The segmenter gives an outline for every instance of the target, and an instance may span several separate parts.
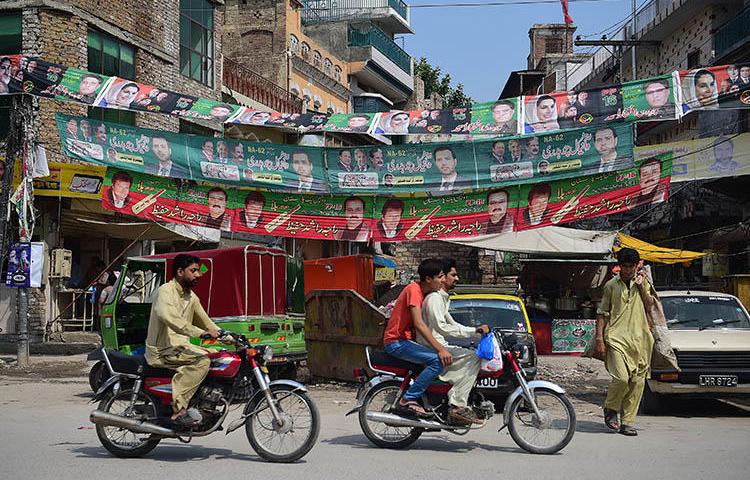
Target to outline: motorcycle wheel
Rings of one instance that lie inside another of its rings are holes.
[[[359,422],[365,436],[375,445],[383,448],[400,449],[406,448],[417,440],[425,429],[418,428],[390,426],[384,423],[368,421],[366,412],[370,411],[390,413],[392,405],[397,401],[400,391],[400,382],[387,382],[376,386],[368,393],[359,411]]]
[[[107,380],[106,376],[108,372],[107,368],[103,361],[100,360],[93,365],[89,373],[89,383],[90,387],[95,394],[103,383]]]
[[[294,391],[294,387],[287,385],[271,385],[271,394],[284,423],[280,426],[276,425],[266,397],[261,393],[248,404],[245,410],[245,414],[255,412],[247,418],[245,425],[247,438],[255,452],[264,459],[272,462],[283,463],[293,462],[301,458],[311,450],[315,443],[319,434],[320,424],[319,413],[316,406],[306,393],[299,391]]]
[[[509,416],[506,420],[508,424],[510,434],[515,442],[526,451],[538,454],[551,454],[559,451],[569,443],[575,433],[576,419],[574,407],[566,396],[548,389],[540,388],[532,390],[534,397],[541,414],[541,418],[537,417],[523,395],[518,396],[511,405],[509,411]]]
[[[103,446],[116,457],[125,458],[133,458],[140,457],[148,453],[158,445],[161,439],[151,434],[136,433],[119,427],[96,424],[96,433]],[[158,415],[156,405],[150,397],[142,392],[138,394],[133,409],[129,408],[133,391],[128,389],[106,397],[100,403],[99,410],[116,415],[121,415],[144,421],[155,421]]]

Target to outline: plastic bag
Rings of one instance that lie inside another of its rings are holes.
[[[479,358],[483,360],[492,360],[494,356],[494,345],[495,347],[494,335],[487,335],[482,337],[477,347],[476,353]]]
[[[484,371],[492,372],[496,372],[502,370],[503,366],[503,356],[502,351],[500,347],[494,334],[486,335],[482,340],[485,338],[490,338],[493,346],[493,355],[492,359],[486,359],[482,358],[480,365],[480,369]]]

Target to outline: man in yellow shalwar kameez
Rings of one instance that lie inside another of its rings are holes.
[[[606,368],[612,378],[604,405],[604,416],[607,427],[624,435],[633,436],[638,435],[634,425],[646,380],[649,374],[653,340],[645,310],[655,299],[649,295],[650,287],[644,271],[636,272],[640,259],[638,251],[628,248],[622,248],[616,255],[621,272],[605,284],[602,299],[597,312],[596,354],[600,359],[603,354]],[[621,417],[619,424],[617,418],[619,413]]]
[[[173,369],[177,371],[172,380],[172,391],[173,421],[178,425],[186,427],[200,421],[200,414],[188,414],[188,406],[192,397],[208,373],[210,365],[208,350],[190,343],[190,337],[209,335],[213,338],[219,338],[219,328],[210,319],[201,305],[199,299],[192,291],[202,275],[200,268],[200,259],[192,255],[180,254],[175,257],[173,265],[173,279],[160,287],[157,292],[157,296],[152,306],[148,330],[145,355],[147,363],[153,367]]]

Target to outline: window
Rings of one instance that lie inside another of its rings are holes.
[[[334,68],[334,78],[337,82],[341,82],[342,78],[342,70],[340,66],[336,65]]]
[[[316,68],[321,69],[322,67],[322,56],[320,52],[316,50],[313,54],[313,64]]]
[[[700,66],[700,50],[695,50],[691,52],[690,52],[687,57],[687,68],[690,69],[696,68]]]
[[[298,39],[294,34],[290,35],[290,51],[294,53],[297,53],[299,46],[299,41]]]
[[[214,27],[213,23],[214,9],[213,4],[207,0],[180,0],[180,71],[182,75],[193,79],[210,87],[214,86],[214,68],[213,64],[214,54]]]
[[[328,58],[326,58],[324,62],[324,73],[330,77],[331,75],[332,77],[332,61]]]
[[[88,30],[88,70],[92,72],[110,76],[117,76],[129,79],[135,79],[135,55],[134,48],[107,34],[94,30]],[[90,118],[97,119],[102,121],[118,123],[129,125],[135,125],[135,116],[134,112],[120,110],[91,107],[88,114]]]
[[[20,13],[5,13],[0,15],[0,55],[8,55],[21,53],[22,47],[22,22]],[[12,96],[0,96],[0,139],[4,139],[9,132],[10,120],[10,111],[12,103]]]
[[[303,59],[308,60],[309,60],[310,52],[310,46],[306,42],[302,42],[301,47],[301,51]]]
[[[562,38],[552,37],[545,37],[545,53],[563,53],[563,42]]]

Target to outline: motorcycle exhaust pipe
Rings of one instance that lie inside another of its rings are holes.
[[[392,414],[381,412],[377,412],[367,411],[366,416],[367,420],[386,424],[390,426],[401,427],[419,428],[444,430],[465,429],[467,426],[456,426],[448,425],[435,421],[423,419],[411,419]]]
[[[137,433],[143,433],[159,435],[159,436],[175,438],[177,435],[173,430],[159,426],[155,424],[146,422],[139,421],[134,419],[118,415],[111,414],[97,409],[91,412],[90,417],[91,422],[98,425],[119,427]]]

